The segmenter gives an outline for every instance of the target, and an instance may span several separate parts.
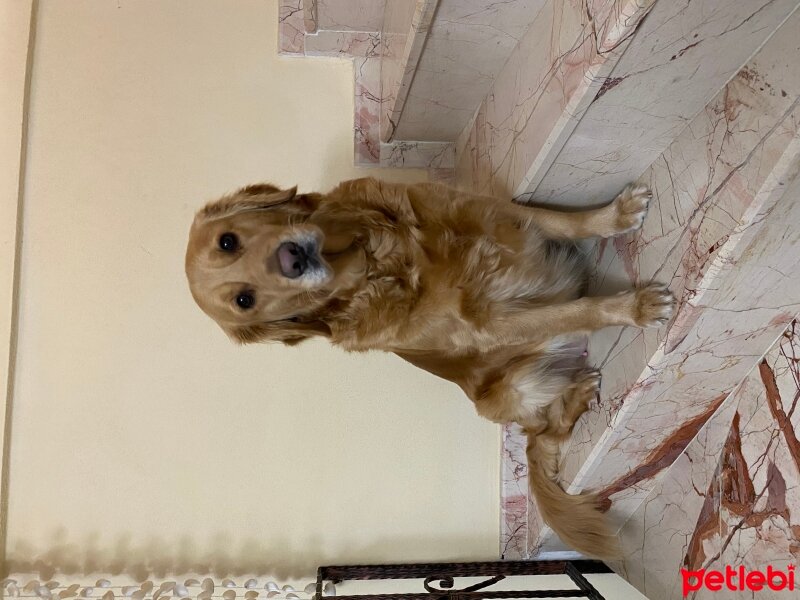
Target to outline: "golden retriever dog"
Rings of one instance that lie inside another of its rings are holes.
[[[301,194],[267,184],[251,185],[200,209],[191,227],[185,265],[191,292],[198,305],[232,338],[241,343],[272,341],[294,344],[315,336],[352,351],[377,350],[392,352],[415,365],[461,386],[482,416],[496,423],[518,422],[528,434],[529,483],[543,517],[563,541],[586,555],[607,558],[618,554],[618,541],[605,520],[601,499],[592,494],[569,495],[555,482],[559,445],[599,390],[600,374],[579,361],[564,361],[566,339],[607,326],[657,327],[670,319],[675,301],[664,285],[652,284],[609,297],[585,297],[586,261],[573,240],[616,236],[640,228],[651,196],[647,187],[630,186],[605,207],[579,212],[560,212],[474,195],[437,184],[400,185],[367,178],[344,182],[327,194]]]

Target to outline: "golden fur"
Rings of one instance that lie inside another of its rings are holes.
[[[318,335],[348,350],[381,350],[393,352],[413,364],[459,385],[474,403],[479,414],[497,423],[517,422],[527,431],[531,487],[543,516],[564,541],[585,554],[606,558],[616,555],[619,547],[594,494],[568,495],[555,482],[559,441],[566,437],[599,388],[599,373],[567,359],[569,335],[615,325],[658,326],[671,317],[673,298],[664,286],[653,284],[611,297],[585,297],[585,259],[571,240],[618,235],[641,227],[651,195],[645,187],[630,186],[604,208],[572,213],[530,207],[462,192],[437,184],[399,185],[368,179],[343,182],[329,194],[297,194],[296,189],[283,190],[267,184],[250,186],[212,203],[199,212],[192,225],[185,268],[194,300],[238,342],[279,341],[290,345]]]

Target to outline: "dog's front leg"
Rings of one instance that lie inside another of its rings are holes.
[[[499,210],[509,213],[518,219],[530,219],[547,238],[574,240],[595,237],[608,238],[637,230],[642,226],[652,195],[647,186],[629,185],[609,204],[600,208],[571,212],[567,212],[511,203],[504,203]]]
[[[529,310],[496,316],[487,327],[496,342],[493,346],[520,344],[543,341],[564,334],[592,331],[611,326],[657,327],[667,322],[672,315],[675,299],[665,286],[658,284],[651,284],[645,287],[606,297],[585,297],[565,303],[536,307]]]

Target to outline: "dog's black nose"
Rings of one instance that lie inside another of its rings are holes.
[[[277,253],[281,271],[284,276],[293,279],[302,276],[306,270],[308,263],[308,258],[304,249],[293,242],[284,242],[279,247]]]

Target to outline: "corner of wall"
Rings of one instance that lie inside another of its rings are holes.
[[[22,0],[5,4],[1,7],[0,32],[4,60],[0,65],[0,75],[3,91],[0,95],[0,111],[3,127],[10,134],[0,139],[0,236],[0,388],[2,392],[0,411],[0,574],[5,572],[6,541],[8,494],[8,476],[11,414],[14,384],[15,355],[17,332],[19,262],[27,129],[27,120],[37,0]]]

